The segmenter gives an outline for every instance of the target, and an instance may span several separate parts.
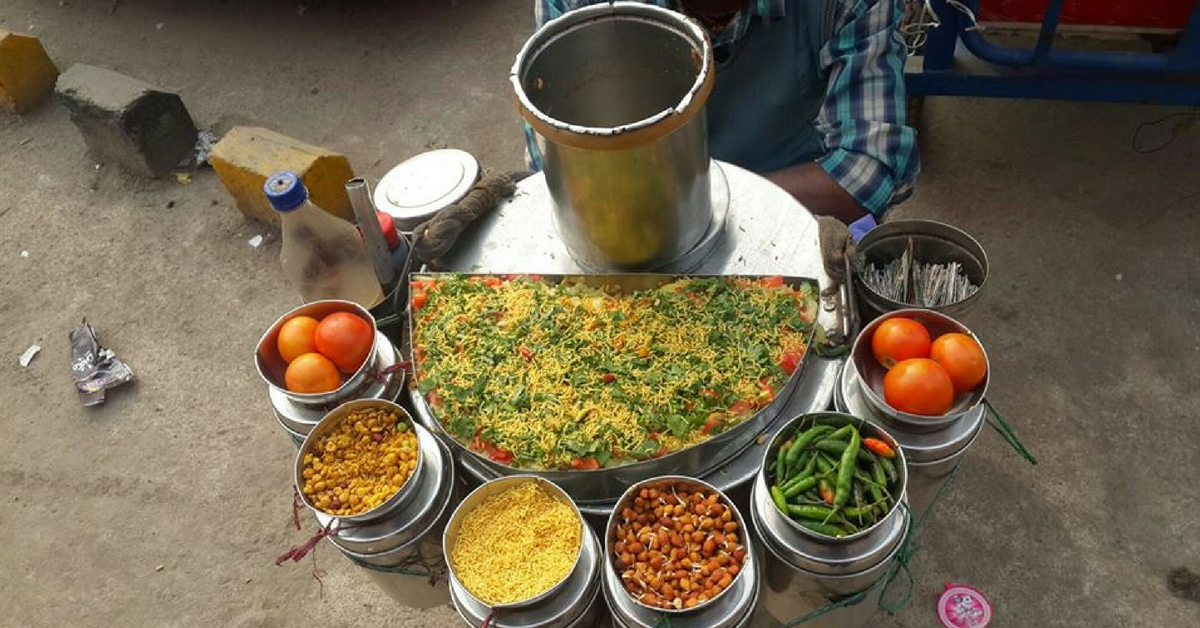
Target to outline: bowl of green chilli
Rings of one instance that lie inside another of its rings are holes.
[[[777,512],[793,529],[806,536],[832,543],[848,542],[867,536],[906,508],[907,471],[904,454],[898,442],[878,424],[846,414],[831,412],[800,415],[783,426],[769,442],[757,480],[770,496]]]

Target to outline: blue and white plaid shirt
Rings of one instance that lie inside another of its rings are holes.
[[[903,70],[905,49],[898,30],[904,12],[902,0],[836,0],[837,19],[832,38],[821,49],[820,64],[827,87],[816,125],[824,137],[825,152],[816,162],[868,210],[877,215],[910,195],[919,167],[915,130],[906,125]],[[786,0],[748,0],[746,8],[713,41],[717,47],[742,38],[753,18],[780,19],[786,17]],[[535,13],[538,26],[572,9],[598,3],[605,0],[536,0]],[[643,0],[665,8],[677,9],[675,0]]]

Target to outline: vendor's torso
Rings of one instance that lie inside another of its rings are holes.
[[[718,70],[715,87],[707,105],[711,155],[761,173],[815,159],[824,152],[822,137],[814,125],[826,92],[827,77],[820,68],[820,52],[832,34],[836,0],[789,0],[786,17],[773,21],[755,19],[741,40],[717,52]]]

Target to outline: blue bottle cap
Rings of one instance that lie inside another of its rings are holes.
[[[295,173],[288,171],[281,171],[270,176],[263,185],[264,192],[269,202],[276,211],[285,213],[294,210],[305,202],[308,198],[308,192],[301,180]]]

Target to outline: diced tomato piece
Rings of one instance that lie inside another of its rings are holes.
[[[687,292],[686,295],[688,299],[697,305],[701,304],[699,297],[695,294],[691,292]]]
[[[486,454],[491,460],[502,463],[507,463],[513,461],[513,453],[504,449],[493,445],[489,442],[485,441],[483,443]]]
[[[754,412],[755,408],[755,404],[743,400],[739,400],[730,406],[729,411],[732,414],[738,416],[748,416]]]
[[[519,346],[518,350],[521,356],[528,360],[532,358],[534,354],[532,350],[524,346]]]
[[[426,397],[431,407],[435,408],[441,408],[442,402],[439,396],[435,390],[430,390]]]
[[[718,393],[712,389],[703,389],[698,393],[703,397],[711,399],[715,399],[718,397]]]
[[[424,307],[428,300],[427,293],[422,289],[418,288],[413,291],[411,298],[412,306],[414,310],[418,310]]]
[[[782,357],[779,365],[784,372],[789,376],[794,373],[800,362],[800,357],[793,353],[785,353]]]
[[[501,285],[505,282],[501,278],[492,276],[484,278],[483,282],[485,286],[492,287],[496,287]]]
[[[784,283],[782,276],[771,276],[769,277],[764,277],[759,279],[758,282],[760,286],[771,288],[782,287]]]
[[[723,423],[723,417],[718,413],[714,413],[709,415],[702,429],[702,433],[707,435],[709,434]]]
[[[593,470],[601,468],[599,462],[594,458],[588,457],[590,458],[575,458],[572,462],[572,468],[579,470]]]
[[[617,377],[614,373],[604,373],[601,378],[603,383],[611,383],[615,381]]]

